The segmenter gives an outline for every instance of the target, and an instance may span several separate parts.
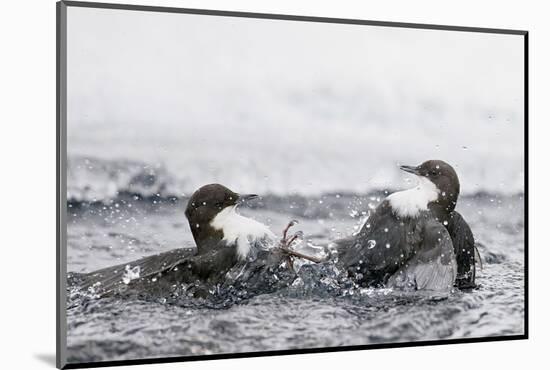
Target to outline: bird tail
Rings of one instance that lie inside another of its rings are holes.
[[[474,243],[475,261],[477,263],[479,263],[481,271],[482,269],[483,271],[483,265],[482,260],[478,247],[476,243]]]

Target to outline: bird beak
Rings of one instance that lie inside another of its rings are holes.
[[[244,203],[250,200],[258,198],[258,195],[254,194],[239,194],[238,196],[237,203],[240,204]]]
[[[418,168],[418,167],[409,166],[403,165],[404,166],[400,166],[400,169],[406,172],[419,176],[421,176],[420,172]]]

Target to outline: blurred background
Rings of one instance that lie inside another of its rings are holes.
[[[115,198],[120,191],[148,195],[184,197],[205,183],[219,182],[239,192],[253,192],[262,194],[315,196],[331,192],[358,193],[408,187],[406,175],[397,170],[397,164],[418,164],[427,159],[444,159],[458,170],[464,195],[482,192],[511,195],[524,192],[523,67],[523,40],[521,36],[336,24],[78,8],[68,9],[68,199],[76,201],[102,201]]]

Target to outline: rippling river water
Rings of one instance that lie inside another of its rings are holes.
[[[68,302],[68,362],[81,362],[274,350],[480,337],[524,334],[524,212],[522,195],[504,197],[480,194],[475,196],[460,198],[458,209],[470,224],[479,245],[484,267],[478,270],[478,289],[468,292],[455,291],[444,297],[433,297],[384,289],[360,289],[332,295],[321,289],[308,289],[310,281],[301,278],[288,287],[274,293],[258,295],[233,304],[216,307],[201,304],[177,305],[133,299],[108,298],[104,299]],[[128,201],[115,201],[109,206],[69,203],[68,244],[68,272],[88,272],[103,267],[132,261],[140,257],[194,244],[183,211],[186,200],[146,199],[137,200],[130,197]],[[318,197],[285,197],[265,196],[250,209],[242,208],[241,213],[268,224],[277,234],[291,218],[300,220],[299,227],[313,243],[323,243],[354,232],[383,194],[361,196],[346,194],[331,194]]]

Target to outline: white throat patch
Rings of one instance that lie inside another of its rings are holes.
[[[242,259],[246,258],[253,244],[258,243],[265,245],[276,240],[276,237],[270,229],[265,225],[252,219],[239,215],[236,211],[236,206],[228,206],[216,215],[210,224],[214,229],[222,231],[224,235],[223,240],[230,244],[236,243],[238,256]]]
[[[399,217],[414,217],[418,215],[420,211],[427,210],[428,203],[437,200],[439,195],[439,191],[434,183],[433,183],[428,179],[424,177],[417,177],[419,182],[415,188],[410,189],[394,193],[387,197],[392,208]]]

